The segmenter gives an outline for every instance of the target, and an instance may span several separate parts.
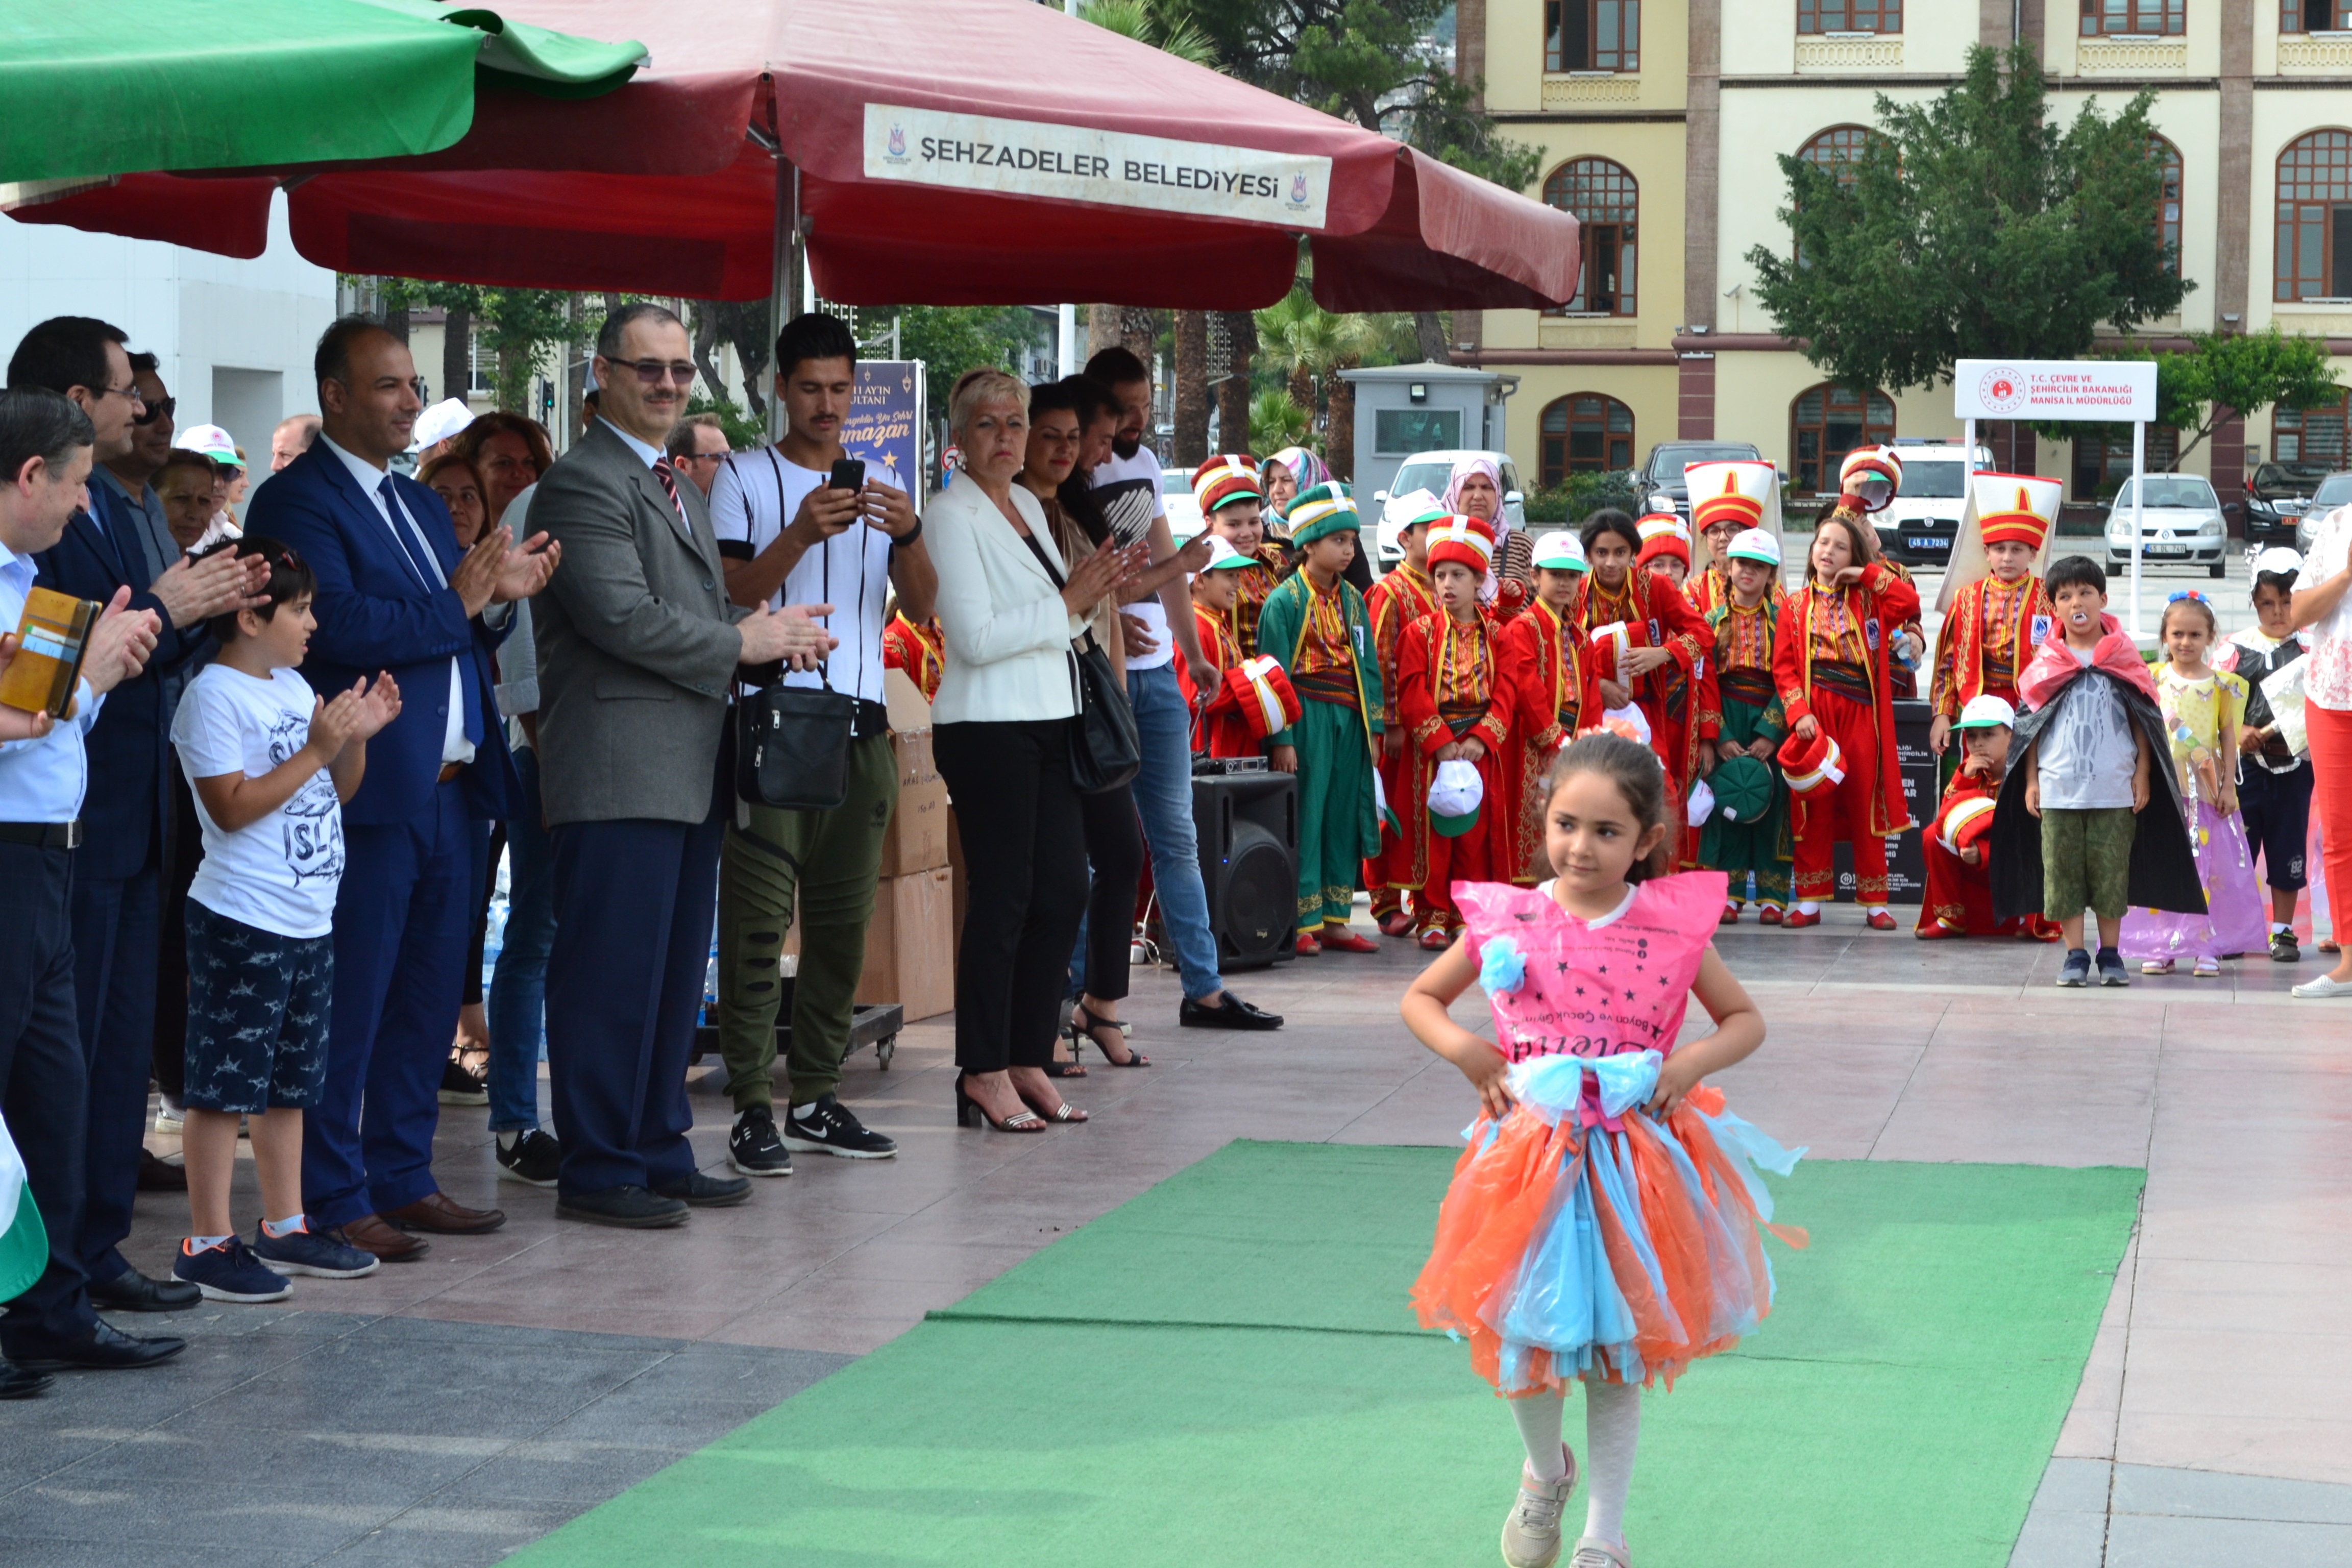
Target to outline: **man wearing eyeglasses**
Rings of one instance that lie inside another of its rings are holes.
[[[562,1144],[558,1215],[627,1229],[677,1226],[695,1208],[741,1203],[750,1194],[748,1180],[716,1178],[697,1169],[686,1087],[715,911],[720,837],[731,815],[732,789],[719,765],[729,689],[740,664],[812,667],[834,641],[814,621],[829,605],[743,608],[731,602],[708,504],[698,486],[680,482],[666,450],[697,374],[686,328],[670,310],[643,300],[616,309],[600,327],[592,368],[602,395],[594,422],[538,483],[530,519],[562,543],[566,563],[534,611],[541,700],[538,733],[544,816],[551,831],[556,925],[546,973],[547,1047],[556,1131]]]
[[[721,465],[732,450],[718,414],[703,413],[686,416],[673,429],[666,446],[674,468],[691,480],[709,497]]]
[[[75,512],[57,543],[37,557],[37,584],[81,599],[106,602],[127,587],[131,609],[154,612],[160,626],[156,647],[142,673],[115,687],[86,738],[88,788],[80,810],[81,847],[76,851],[70,900],[78,1026],[89,1070],[85,1200],[75,1241],[95,1304],[110,1310],[171,1311],[192,1306],[201,1298],[191,1287],[139,1274],[118,1249],[130,1229],[143,1144],[156,995],[162,873],[170,818],[167,679],[186,674],[212,643],[204,623],[213,616],[259,602],[254,563],[175,561],[157,573],[142,506],[109,476],[88,484],[89,510]],[[90,318],[59,317],[37,324],[20,342],[8,364],[8,385],[60,392],[87,416],[95,432],[94,460],[109,466],[134,458],[147,408],[120,329]]]

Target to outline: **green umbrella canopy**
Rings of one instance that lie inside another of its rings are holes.
[[[639,42],[604,43],[506,20],[494,11],[415,0],[117,0],[106,5],[13,5],[0,14],[0,182],[59,181],[164,169],[205,170],[419,155],[456,143],[472,124],[478,68],[554,97],[589,96],[619,87],[648,57]]]

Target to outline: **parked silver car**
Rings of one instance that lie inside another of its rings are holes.
[[[2224,577],[2230,541],[2218,498],[2208,479],[2197,475],[2163,474],[2142,476],[2145,492],[2139,543],[2144,559],[2152,563],[2206,564],[2212,578]],[[2126,569],[2131,553],[2135,481],[2126,479],[2114,500],[2105,530],[2109,569]]]
[[[2295,547],[2299,553],[2308,555],[2317,525],[2329,512],[2352,502],[2352,473],[2335,473],[2326,477],[2317,487],[2296,522]]]

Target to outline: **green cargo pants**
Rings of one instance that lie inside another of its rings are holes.
[[[719,891],[719,1043],[736,1110],[773,1104],[772,1080],[780,993],[779,959],[797,907],[802,919],[787,1067],[793,1102],[804,1105],[838,1088],[876,898],[884,837],[898,795],[898,767],[886,732],[851,742],[846,796],[842,805],[827,812],[789,811],[752,805],[747,827],[730,824],[721,853]]]

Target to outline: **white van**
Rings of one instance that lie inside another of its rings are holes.
[[[1374,558],[1371,564],[1375,574],[1383,574],[1404,558],[1400,538],[1406,520],[1393,502],[1422,489],[1442,497],[1449,483],[1455,462],[1465,458],[1483,457],[1494,462],[1502,476],[1504,517],[1513,528],[1525,530],[1524,492],[1517,467],[1509,455],[1498,451],[1434,450],[1413,453],[1402,461],[1388,489],[1376,491],[1372,499],[1381,508],[1374,529]]]
[[[1884,553],[1904,564],[1942,567],[1948,562],[1967,498],[1969,472],[1991,468],[1990,449],[1979,444],[1975,463],[1970,465],[1961,443],[1898,439],[1894,445],[1903,466],[1903,480],[1896,495],[1885,509],[1871,517]]]

